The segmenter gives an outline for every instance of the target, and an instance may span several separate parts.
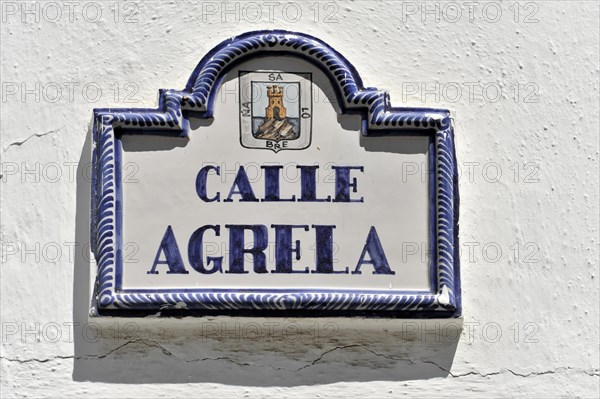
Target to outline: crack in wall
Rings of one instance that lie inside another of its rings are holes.
[[[20,147],[31,139],[35,137],[36,138],[38,138],[57,133],[63,129],[65,129],[63,125],[62,127],[42,133],[35,133],[20,141],[16,141],[11,143],[7,146],[4,148],[3,153],[7,152],[9,148],[14,147]]]
[[[27,359],[11,358],[3,357],[5,356],[0,356],[0,360],[5,360],[9,362],[14,362],[18,363],[23,364],[34,362],[41,363],[45,363],[56,360],[60,359],[61,360],[72,359],[75,357],[73,356],[65,356],[57,355],[56,357],[50,358],[41,359],[33,358]]]
[[[572,371],[585,374],[592,377],[596,377],[600,376],[600,369],[587,370],[583,369],[568,367],[559,367],[553,370],[539,371],[534,371],[527,373],[522,373],[514,371],[510,369],[502,369],[498,371],[487,373],[482,373],[473,371],[465,373],[454,373],[433,361],[429,360],[416,360],[396,357],[376,352],[371,349],[359,344],[338,346],[327,350],[304,366],[294,369],[282,368],[269,365],[259,365],[257,366],[268,367],[274,370],[296,372],[312,367],[322,362],[325,357],[334,352],[351,348],[358,348],[363,349],[375,356],[397,361],[407,362],[413,365],[420,363],[430,364],[435,366],[453,378],[460,378],[472,376],[476,376],[484,378],[509,373],[516,377],[527,378],[533,376],[539,376],[553,374],[561,372]],[[252,363],[241,362],[226,356],[191,359],[180,358],[174,354],[157,341],[132,340],[122,344],[101,355],[69,356],[58,355],[51,358],[39,359],[35,358],[25,359],[11,358],[0,356],[0,360],[5,360],[9,362],[14,362],[22,364],[31,362],[44,363],[57,360],[65,360],[69,359],[78,360],[104,359],[126,347],[133,344],[139,344],[160,349],[164,355],[173,357],[188,363],[193,363],[207,361],[226,361],[237,365],[241,367],[256,367],[258,364]]]

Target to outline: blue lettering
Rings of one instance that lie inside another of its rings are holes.
[[[188,274],[183,263],[172,228],[169,224],[162,239],[151,270],[146,273],[151,274],[160,274],[156,270],[157,264],[166,264],[169,269],[166,274]],[[165,253],[165,260],[160,260],[161,251]]]
[[[223,202],[232,202],[231,197],[235,194],[241,195],[240,202],[259,202],[255,195],[247,175],[243,166],[240,166],[237,174],[233,184],[227,198]],[[238,190],[235,190],[237,186]]]
[[[396,273],[390,269],[389,265],[374,225],[370,229],[366,242],[355,270],[351,274],[361,274],[360,268],[364,264],[371,264],[375,268],[373,274],[386,274],[393,275]],[[365,256],[368,251],[370,260],[365,260]]]
[[[216,171],[216,175],[219,176],[220,174],[220,166],[213,166],[209,165],[202,168],[199,172],[196,179],[196,190],[197,194],[203,201],[208,202],[220,202],[220,193],[217,193],[213,198],[208,198],[207,193],[207,188],[206,186],[208,173],[212,170]]]
[[[220,225],[205,225],[198,229],[192,234],[188,243],[188,256],[191,266],[197,271],[203,274],[211,274],[217,272],[222,273],[222,265],[223,257],[207,257],[207,265],[213,263],[213,267],[209,269],[205,268],[203,260],[203,235],[206,230],[214,230],[216,236],[220,236]]]
[[[301,196],[299,202],[331,202],[331,196],[327,196],[327,198],[319,199],[317,198],[316,189],[316,170],[320,167],[317,165],[312,165],[308,166],[304,165],[297,165],[297,167],[301,172]]]
[[[275,253],[276,269],[271,273],[309,273],[309,269],[307,266],[304,271],[294,271],[292,268],[292,254],[295,254],[295,259],[300,261],[301,255],[301,250],[300,241],[296,239],[294,247],[292,240],[292,230],[295,228],[302,228],[306,231],[310,230],[308,225],[271,225],[271,227],[275,229]]]
[[[244,271],[244,254],[249,254],[253,256],[253,268],[255,273],[267,273],[266,264],[266,257],[264,252],[268,245],[267,227],[263,225],[225,225],[229,230],[229,243],[230,247],[229,262],[229,270],[225,273],[245,274],[249,272]],[[252,230],[254,237],[254,244],[252,248],[245,248],[244,234],[245,230]]]
[[[316,241],[316,270],[313,270],[312,273],[339,274],[346,274],[350,272],[347,266],[344,271],[334,271],[333,266],[333,230],[337,227],[334,225],[311,225],[315,229]]]
[[[355,194],[357,191],[357,179],[352,177],[352,183],[350,183],[350,170],[359,170],[364,173],[364,166],[331,166],[335,171],[335,197],[333,202],[364,202],[364,197],[357,199],[350,199],[350,188],[352,188]]]
[[[296,200],[295,195],[288,199],[280,199],[280,170],[284,167],[281,165],[274,165],[272,166],[261,166],[261,168],[265,170],[265,192],[264,199],[261,200],[264,202],[270,202],[285,201],[292,202]]]

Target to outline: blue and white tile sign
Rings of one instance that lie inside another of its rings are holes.
[[[320,40],[304,34],[281,31],[263,31],[244,34],[221,43],[201,60],[183,90],[161,90],[157,109],[95,109],[93,130],[92,245],[98,267],[95,299],[100,310],[138,310],[251,311],[271,314],[283,311],[317,315],[371,314],[408,317],[454,317],[460,315],[457,172],[451,118],[447,110],[391,107],[386,92],[364,86],[357,72],[342,55]]]

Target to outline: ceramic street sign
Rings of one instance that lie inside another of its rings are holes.
[[[461,314],[457,248],[458,232],[458,196],[452,125],[448,110],[391,107],[386,92],[364,87],[358,73],[343,56],[318,39],[303,34],[279,31],[252,32],[223,42],[204,57],[193,72],[184,90],[161,90],[158,109],[95,109],[93,130],[92,245],[98,267],[96,299],[99,310],[182,309],[228,312],[249,310],[261,312],[296,311],[312,314],[347,315],[372,313],[412,317],[453,317]]]

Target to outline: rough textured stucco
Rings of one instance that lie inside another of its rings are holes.
[[[70,18],[65,5],[61,19],[43,3],[28,3],[35,13],[24,15],[2,3],[1,56],[2,249],[1,284],[2,343],[1,390],[2,397],[46,396],[141,397],[286,396],[290,397],[507,396],[519,395],[599,397],[598,152],[598,2],[501,2],[502,16],[494,23],[496,9],[477,5],[470,21],[467,4],[459,18],[440,2],[440,18],[423,12],[437,3],[390,2],[306,3],[297,23],[295,10],[276,6],[269,22],[268,3],[253,3],[264,10],[261,21],[253,22],[256,13],[239,2],[240,14],[224,14],[221,2],[192,3],[172,1],[137,3],[139,11],[127,24],[122,19],[136,8],[122,2],[116,24],[114,3],[79,2]],[[457,156],[462,169],[460,226],[464,324],[460,340],[452,339],[456,324],[362,320],[209,319],[205,320],[96,320],[90,328],[87,317],[93,268],[88,261],[87,232],[89,124],[93,107],[153,106],[159,88],[182,88],[200,57],[225,38],[246,31],[273,28],[297,30],[316,36],[332,45],[354,64],[366,85],[388,90],[394,105],[449,107],[455,116]],[[93,21],[98,7],[103,13],[98,22]],[[98,85],[103,93],[92,103]],[[461,88],[462,98],[456,101],[456,87]],[[56,86],[63,90],[56,99]]]

